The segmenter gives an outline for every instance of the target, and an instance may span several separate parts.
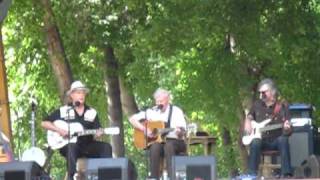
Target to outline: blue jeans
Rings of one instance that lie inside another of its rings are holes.
[[[269,142],[263,139],[264,140],[258,139],[254,139],[250,145],[249,166],[249,174],[257,174],[258,168],[260,161],[261,151],[264,150],[276,150],[280,151],[281,161],[281,175],[291,174],[292,173],[291,169],[290,156],[289,144],[288,140],[288,136],[279,136],[274,140]]]

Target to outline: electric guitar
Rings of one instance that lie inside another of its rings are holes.
[[[68,124],[69,124],[70,128],[70,137],[63,137],[59,134],[56,132],[49,130],[48,129],[47,136],[47,141],[49,146],[53,149],[59,149],[68,144],[69,143],[76,143],[79,136],[92,135],[96,134],[98,130],[99,129],[87,129],[85,130],[81,124],[76,122],[75,123],[68,123],[66,122],[61,120],[57,120],[52,123],[57,127],[62,129],[68,131]],[[104,134],[112,135],[116,135],[120,133],[119,127],[111,127],[107,128],[104,128],[103,131]]]
[[[253,139],[257,138],[261,139],[262,137],[262,133],[264,132],[273,130],[282,128],[283,127],[283,123],[268,125],[267,127],[267,124],[271,122],[272,119],[267,119],[259,123],[255,121],[251,120],[252,131],[251,133],[246,135],[242,137],[242,143],[245,145],[249,145],[252,141]]]

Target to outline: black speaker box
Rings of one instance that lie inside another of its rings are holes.
[[[295,177],[300,178],[320,178],[320,156],[312,155],[306,159],[306,160],[302,162],[301,166],[296,168],[295,171]]]
[[[77,168],[80,173],[80,176],[85,180],[97,179],[100,180],[136,180],[137,177],[136,172],[134,166],[132,162],[126,158],[83,158],[85,159],[78,160],[78,166]]]
[[[37,178],[35,177],[40,177],[42,172],[42,170],[40,166],[37,163],[33,162],[26,162],[14,161],[12,162],[4,163],[0,163],[0,179],[3,180],[33,180]]]
[[[307,125],[306,126],[296,127],[293,128],[293,132],[291,136],[289,138],[289,144],[290,150],[291,164],[293,168],[299,167],[303,161],[307,159],[310,155],[319,153],[317,152],[317,144],[316,142],[318,138],[317,132],[314,131],[316,130],[313,126]]]
[[[216,178],[216,161],[214,156],[175,156],[173,157],[172,158],[172,175],[171,179],[178,180],[183,179],[192,180],[196,179],[207,180],[215,180]]]

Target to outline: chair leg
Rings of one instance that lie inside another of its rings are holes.
[[[264,177],[270,177],[272,173],[272,168],[270,168],[271,163],[272,165],[272,160],[271,156],[264,156],[264,161],[263,165],[264,165],[263,169],[262,174]]]

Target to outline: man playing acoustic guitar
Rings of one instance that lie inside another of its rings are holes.
[[[90,107],[85,104],[85,97],[89,91],[83,83],[79,81],[76,81],[72,83],[70,90],[67,93],[71,100],[69,104],[61,107],[48,116],[42,123],[42,127],[48,130],[48,133],[55,134],[61,137],[62,148],[58,145],[50,145],[54,149],[59,149],[60,153],[65,157],[67,161],[68,173],[68,180],[72,180],[76,171],[76,162],[79,157],[89,157],[93,158],[112,157],[112,146],[108,143],[97,141],[94,139],[93,135],[82,136],[77,138],[76,142],[69,140],[68,141],[69,131],[72,136],[71,132],[78,132],[82,130],[86,130],[90,129],[94,130],[94,137],[100,137],[104,132],[101,128],[96,110]],[[51,142],[47,142],[50,144]]]
[[[270,79],[263,79],[258,85],[259,99],[255,101],[250,111],[247,116],[244,129],[250,136],[254,136],[253,140],[248,142],[250,146],[249,162],[249,174],[256,176],[260,160],[261,150],[279,150],[281,158],[281,175],[285,177],[291,176],[290,156],[288,138],[292,129],[292,128],[289,122],[289,112],[287,104],[279,101],[278,98],[278,92],[275,83]],[[269,126],[276,125],[280,124],[279,128],[274,128],[274,130],[271,130],[256,136],[255,133],[259,133],[263,128],[259,127],[259,124],[263,124],[266,128]],[[246,144],[244,138],[243,139],[244,144]]]
[[[183,139],[185,133],[186,127],[186,122],[183,111],[178,107],[170,104],[170,92],[166,90],[160,88],[155,91],[153,96],[156,104],[156,106],[150,109],[145,110],[131,116],[129,120],[136,130],[146,134],[146,138],[136,139],[146,143],[146,147],[148,147],[150,151],[150,168],[151,173],[150,178],[159,179],[160,175],[160,165],[159,163],[161,158],[164,157],[166,161],[166,167],[169,177],[171,177],[171,157],[178,154],[185,153],[186,151],[186,145]],[[163,124],[162,126],[160,125],[159,130],[152,125],[153,123],[158,124]],[[165,140],[160,137],[165,135]],[[166,132],[164,134],[160,132]]]

